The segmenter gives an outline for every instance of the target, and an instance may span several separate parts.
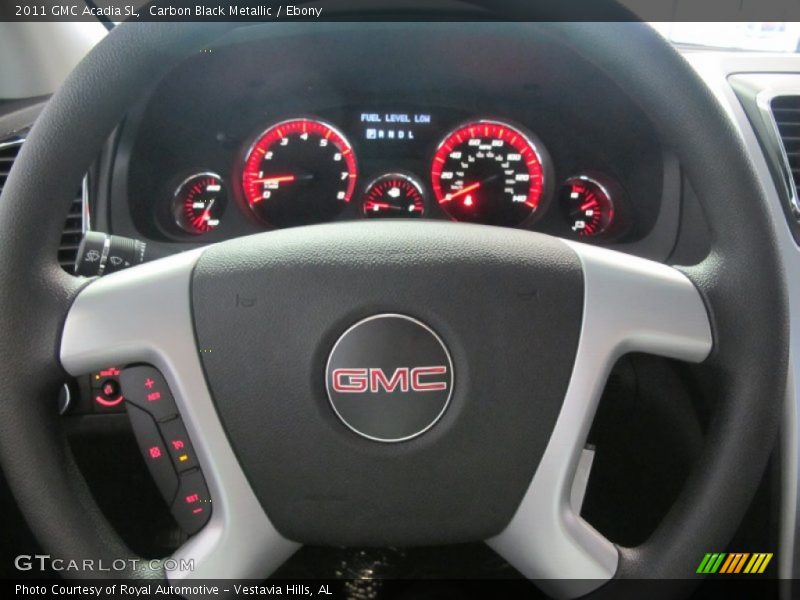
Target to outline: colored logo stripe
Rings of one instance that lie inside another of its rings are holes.
[[[739,573],[744,566],[745,562],[750,555],[749,553],[731,553],[723,565],[719,572],[728,574]]]
[[[754,554],[744,571],[745,573],[760,574],[764,572],[773,556],[773,553],[761,553],[757,554]]]
[[[738,574],[742,573],[747,574],[761,574],[765,571],[773,556],[773,553],[706,553],[696,571],[699,574]]]
[[[704,574],[711,574],[716,573],[726,555],[725,553],[712,553],[714,554],[707,553],[696,572]]]

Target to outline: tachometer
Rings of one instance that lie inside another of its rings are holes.
[[[273,125],[258,137],[246,155],[242,177],[243,192],[248,206],[263,222],[280,227],[323,222],[333,219],[351,199],[355,188],[357,173],[356,161],[351,145],[341,133],[326,123],[311,119],[299,118],[285,121]]]
[[[518,225],[531,216],[538,208],[544,192],[545,172],[542,155],[530,136],[515,127],[503,122],[483,120],[465,124],[448,134],[438,147],[433,160],[431,172],[433,190],[437,203],[455,220],[507,226]]]

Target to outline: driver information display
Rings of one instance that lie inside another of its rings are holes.
[[[415,140],[419,133],[419,128],[431,125],[433,119],[430,113],[386,112],[360,112],[359,121],[363,129],[363,138],[367,140]]]

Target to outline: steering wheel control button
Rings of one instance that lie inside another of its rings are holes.
[[[168,503],[172,502],[178,487],[178,478],[171,461],[169,453],[159,432],[158,426],[149,414],[133,405],[128,404],[127,408],[130,421],[138,444],[143,456],[157,487]]]
[[[187,432],[182,420],[179,417],[172,420],[161,423],[160,426],[161,433],[176,470],[180,472],[186,471],[199,467],[198,462]]]
[[[91,391],[93,411],[99,413],[112,413],[121,412],[124,408],[123,403],[125,399],[121,390],[121,385],[119,381],[120,369],[114,367],[110,367],[91,374]]]
[[[120,393],[120,388],[119,384],[116,380],[112,379],[108,379],[103,382],[101,388],[104,395],[110,398],[114,398],[119,397]]]
[[[195,469],[181,474],[178,492],[172,503],[172,514],[179,525],[187,534],[192,535],[201,529],[207,522],[211,514],[211,500],[205,480],[200,469]]]
[[[164,421],[174,418],[178,413],[174,399],[168,386],[162,374],[152,366],[137,366],[123,369],[120,378],[123,392],[129,403],[133,404],[145,410],[157,421]]]
[[[398,314],[380,314],[359,321],[344,332],[333,347],[327,363],[326,384],[330,404],[338,417],[352,431],[371,440],[383,442],[399,442],[412,439],[433,427],[445,412],[452,394],[454,378],[452,360],[444,342],[430,327],[411,317]]]

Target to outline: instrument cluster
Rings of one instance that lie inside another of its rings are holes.
[[[446,113],[442,111],[350,109],[338,111],[341,124],[319,115],[291,115],[252,127],[232,149],[226,165],[197,163],[176,173],[156,191],[158,229],[169,239],[195,241],[224,239],[236,235],[236,228],[225,223],[244,219],[257,229],[282,228],[341,220],[430,218],[511,227],[535,228],[545,215],[549,215],[548,233],[610,242],[624,236],[628,227],[628,195],[618,179],[597,169],[580,169],[557,176],[549,151],[537,134],[511,119]]]

